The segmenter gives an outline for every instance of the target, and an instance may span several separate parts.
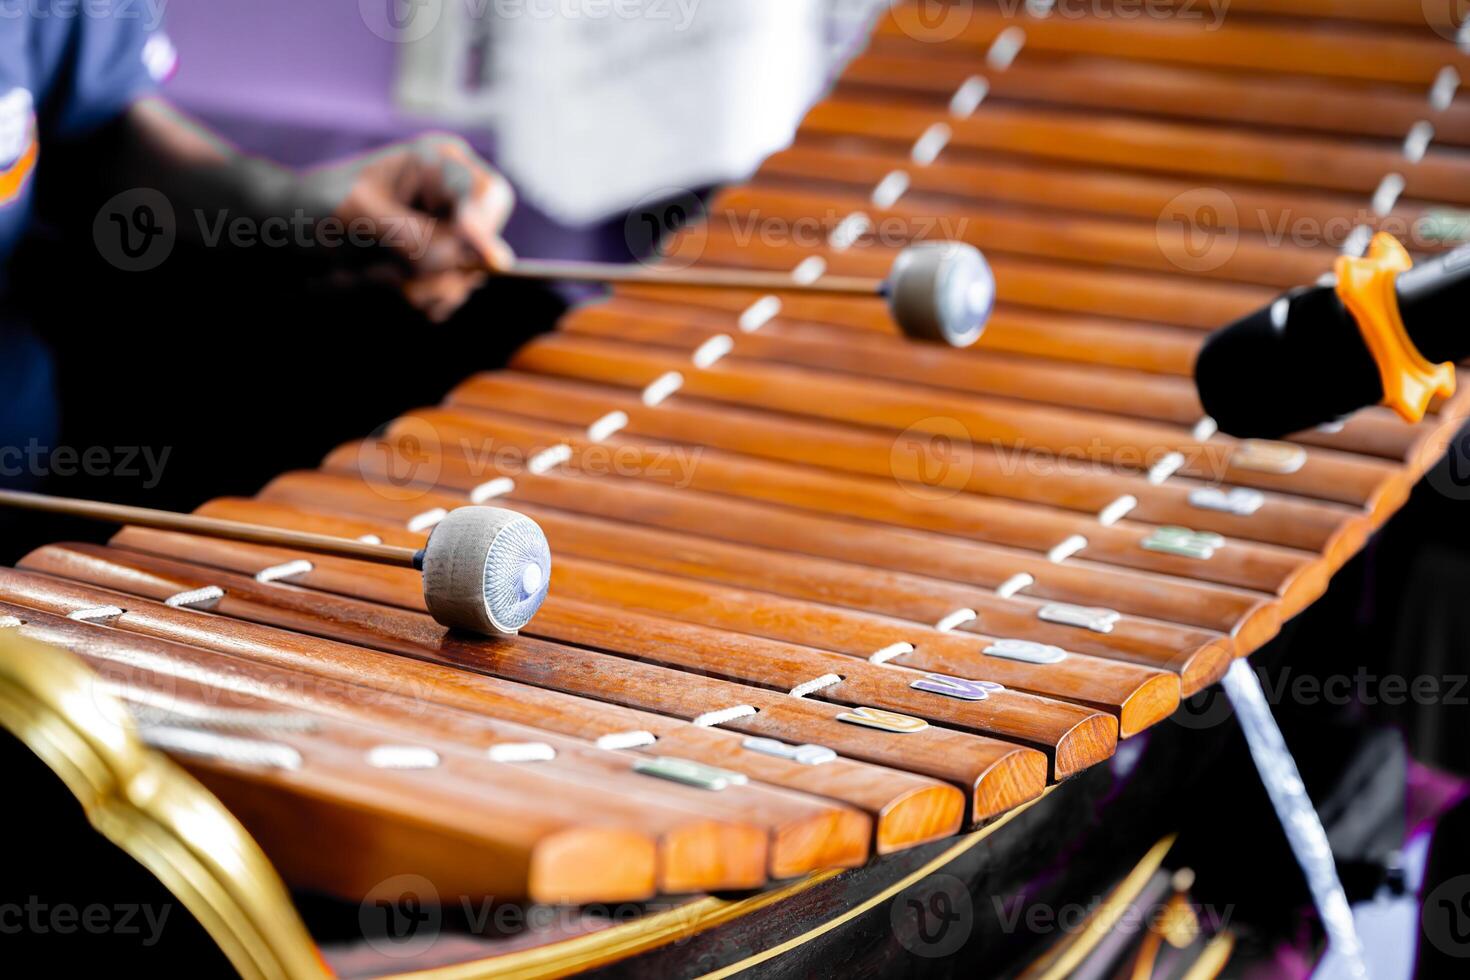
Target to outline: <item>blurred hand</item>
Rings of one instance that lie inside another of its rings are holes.
[[[515,255],[499,235],[516,202],[510,184],[457,136],[431,135],[382,149],[364,158],[317,173],[334,191],[335,213],[355,240],[366,233],[396,258],[394,277],[410,302],[436,323],[447,320],[492,271],[510,267]]]

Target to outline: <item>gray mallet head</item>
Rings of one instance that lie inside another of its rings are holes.
[[[485,506],[466,506],[454,510],[435,526],[423,551],[422,570],[424,599],[431,615],[442,625],[485,634],[515,634],[530,621],[546,598],[550,575],[550,547],[538,523],[513,511]]]
[[[945,342],[956,347],[967,347],[979,339],[993,308],[996,290],[994,275],[982,253],[972,245],[956,242],[926,242],[909,246],[900,253],[883,288],[892,316],[906,334],[917,339]]]

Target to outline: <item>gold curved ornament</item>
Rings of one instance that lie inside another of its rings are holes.
[[[67,785],[96,829],[155,875],[201,923],[243,977],[290,980],[330,976],[277,874],[254,840],[213,795],[165,756],[143,745],[125,708],[99,685],[97,676],[71,653],[21,637],[13,630],[0,630],[0,725],[24,742]]]

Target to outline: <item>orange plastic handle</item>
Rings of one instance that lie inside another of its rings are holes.
[[[1436,395],[1447,397],[1455,392],[1456,378],[1452,363],[1432,364],[1422,355],[1405,330],[1398,306],[1396,283],[1398,275],[1412,266],[1412,260],[1400,242],[1391,235],[1381,232],[1375,234],[1364,257],[1339,256],[1335,265],[1337,295],[1353,316],[1378,367],[1384,393],[1382,404],[1391,408],[1407,422],[1416,423],[1422,419],[1431,400]]]

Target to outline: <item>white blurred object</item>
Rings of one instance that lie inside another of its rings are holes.
[[[444,3],[436,29],[403,49],[398,96],[407,107],[458,125],[491,125],[496,131],[499,164],[526,199],[565,224],[584,224],[606,219],[640,202],[746,176],[771,152],[785,145],[853,39],[887,0],[483,0]]]

